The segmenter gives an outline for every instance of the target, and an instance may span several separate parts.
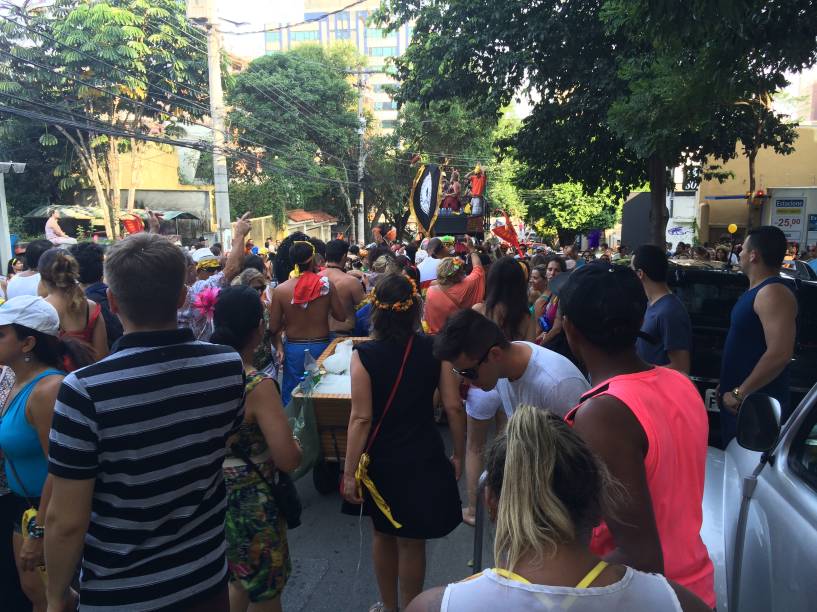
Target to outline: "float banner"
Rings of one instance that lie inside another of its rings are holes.
[[[441,172],[439,166],[435,164],[421,165],[413,182],[409,201],[411,212],[415,219],[421,232],[426,235],[430,235],[438,214],[442,191]]]

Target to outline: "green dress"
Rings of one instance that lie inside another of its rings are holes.
[[[268,486],[248,465],[223,468],[227,491],[228,505],[226,519],[227,557],[231,581],[237,581],[248,593],[251,602],[270,600],[280,596],[291,572],[291,565],[286,534],[286,523],[283,515],[279,512]],[[252,458],[268,451],[267,444],[257,424],[244,422],[240,427],[235,442]],[[247,397],[259,382],[268,377],[260,372],[253,372],[247,376],[246,393]],[[275,468],[271,459],[257,464],[267,480],[272,481],[275,476]],[[228,449],[227,457],[239,459]]]

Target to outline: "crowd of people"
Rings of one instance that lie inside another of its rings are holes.
[[[351,363],[351,409],[340,489],[346,513],[371,517],[372,557],[380,598],[371,611],[433,610],[559,609],[570,600],[575,609],[714,609],[713,565],[699,534],[709,424],[703,401],[690,379],[693,330],[683,304],[667,287],[668,253],[661,245],[584,257],[570,245],[562,253],[535,251],[521,255],[506,245],[445,236],[401,243],[384,227],[366,247],[295,234],[255,252],[247,214],[236,221],[232,245],[183,249],[159,234],[152,214],[147,230],[112,244],[31,242],[5,288],[7,299],[0,309],[0,442],[4,463],[0,481],[0,590],[12,609],[56,610],[79,609],[277,610],[292,567],[287,539],[294,499],[285,474],[301,465],[302,450],[283,411],[302,378],[308,354],[317,359],[335,337],[369,336],[356,344]],[[791,413],[786,366],[793,351],[797,301],[778,273],[788,248],[781,230],[765,226],[749,232],[738,258],[751,287],[734,308],[720,380],[721,431],[726,443],[735,435],[736,414],[747,394],[769,393]],[[487,468],[487,507],[496,525],[495,566],[466,581],[426,591],[426,542],[474,521],[479,475]],[[447,418],[453,449],[449,457],[434,416],[439,405]],[[462,474],[466,480],[464,505],[457,484]]]

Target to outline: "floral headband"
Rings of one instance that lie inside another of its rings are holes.
[[[411,309],[420,296],[415,281],[409,277],[405,277],[410,283],[412,288],[412,292],[410,296],[404,300],[392,303],[385,303],[378,300],[372,291],[371,300],[373,307],[383,310],[391,310],[397,312],[404,312]]]

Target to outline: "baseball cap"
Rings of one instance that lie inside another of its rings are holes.
[[[205,247],[193,251],[192,256],[193,261],[197,264],[203,261],[213,259],[217,259],[210,249]]]
[[[559,291],[560,310],[591,343],[606,349],[622,349],[633,345],[638,337],[643,337],[649,341],[655,341],[640,332],[648,301],[642,285],[634,271],[625,266],[594,262],[577,269],[569,274],[560,274],[554,281],[563,276],[567,277]]]
[[[28,295],[22,295],[10,299],[0,306],[0,325],[6,325],[17,324],[48,335],[58,336],[60,327],[59,315],[55,308],[41,297]]]

